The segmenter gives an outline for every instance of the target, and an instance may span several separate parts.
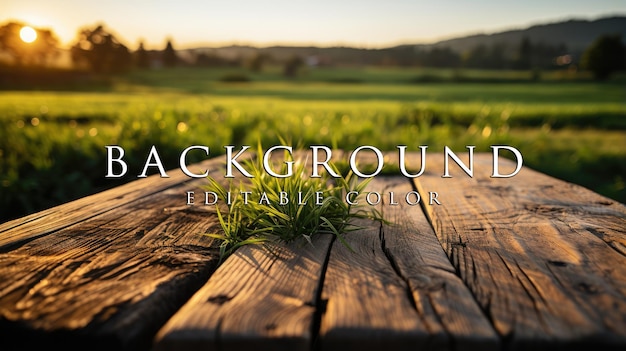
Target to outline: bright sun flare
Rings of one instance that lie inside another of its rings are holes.
[[[34,42],[37,38],[37,33],[33,28],[28,26],[24,26],[20,31],[20,38],[26,43],[30,43]]]

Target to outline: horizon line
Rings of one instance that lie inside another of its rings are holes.
[[[162,47],[169,39],[177,50],[214,49],[229,47],[248,47],[258,49],[277,47],[343,48],[350,48],[368,50],[386,49],[401,46],[428,46],[451,40],[477,36],[486,36],[509,32],[522,31],[534,27],[576,21],[590,22],[613,18],[626,18],[626,12],[612,12],[600,15],[592,16],[569,15],[548,20],[540,20],[524,24],[513,25],[493,30],[484,30],[478,29],[461,33],[451,34],[429,39],[412,39],[408,38],[392,40],[383,43],[371,44],[338,40],[333,42],[325,41],[265,41],[241,40],[236,39],[219,41],[197,41],[185,43],[177,43],[174,34],[163,37]],[[146,42],[141,35],[134,40],[136,44],[132,45],[120,32],[108,25],[106,21],[100,20],[90,25],[82,25],[76,28],[77,32],[84,28],[101,25],[118,39],[118,41],[126,46],[131,50],[136,50],[140,42],[144,43],[145,49],[149,51],[162,50],[161,46],[150,44],[146,45]],[[8,17],[2,22],[20,22],[41,29],[55,30],[50,26],[37,26],[29,23],[25,20],[12,17]],[[60,49],[69,49],[73,43],[74,39],[66,43],[59,42]]]

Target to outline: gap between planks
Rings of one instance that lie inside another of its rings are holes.
[[[300,257],[296,263],[284,261],[257,247],[243,247],[225,261],[205,285],[161,330],[155,340],[155,350],[172,350],[176,349],[241,350],[252,347],[263,349],[329,350],[342,348],[348,344],[365,350],[378,348],[383,345],[393,345],[397,348],[414,349],[417,345],[434,349],[454,345],[459,350],[479,346],[483,349],[497,349],[499,341],[494,331],[451,266],[419,206],[410,211],[416,219],[405,216],[403,230],[397,231],[386,225],[387,239],[382,238],[380,224],[367,223],[364,230],[348,234],[345,239],[358,251],[353,254],[337,241],[331,243],[314,241],[315,248],[286,246],[288,257]],[[306,276],[299,273],[300,260],[305,260],[311,274]],[[299,307],[292,316],[283,312],[294,303]],[[411,262],[412,257],[406,250],[416,254],[420,261],[417,265]],[[404,177],[400,189],[413,189]],[[405,207],[394,212],[399,217],[409,209]],[[323,282],[320,302],[318,289]],[[320,318],[318,332],[316,318]],[[412,238],[419,233],[419,239]]]
[[[423,206],[446,253],[457,271],[493,324],[508,349],[532,349],[536,350],[601,348],[606,349],[623,349],[626,345],[626,229],[626,206],[576,185],[564,182],[524,167],[518,175],[510,179],[492,179],[487,172],[478,172],[471,179],[457,169],[453,179],[443,179],[432,171],[414,181],[421,193],[437,188],[444,206]],[[488,168],[490,160],[479,156],[474,161],[476,167]],[[442,169],[442,164],[438,161],[433,169]]]
[[[220,227],[210,207],[190,207],[185,205],[185,191],[202,187],[206,179],[191,180],[171,171],[172,177],[163,179],[152,177],[45,211],[38,221],[25,220],[23,224],[15,223],[8,225],[9,238],[5,237],[5,252],[0,253],[0,336],[3,340],[3,349],[34,349],[56,345],[67,349],[82,349],[89,343],[91,349],[111,349],[132,350],[149,348],[155,333],[194,292],[204,284],[217,265],[218,253],[213,240],[200,234]],[[199,165],[218,171],[223,158],[215,158]]]

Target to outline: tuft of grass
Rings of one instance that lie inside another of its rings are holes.
[[[362,218],[384,221],[380,212],[372,207],[366,209],[364,205],[352,205],[344,200],[347,193],[353,191],[361,194],[371,179],[360,179],[350,171],[337,179],[325,172],[318,178],[312,178],[307,175],[307,159],[295,159],[289,153],[285,153],[285,161],[293,162],[293,175],[285,178],[274,177],[266,173],[260,157],[241,163],[254,177],[235,185],[232,181],[226,188],[209,175],[207,190],[215,192],[219,199],[227,199],[230,191],[231,204],[216,202],[216,212],[223,232],[217,233],[206,233],[205,235],[220,240],[220,262],[240,247],[251,244],[265,244],[271,242],[289,242],[301,240],[312,245],[312,238],[317,235],[328,234],[334,235],[345,246],[352,250],[343,236],[347,233],[361,228],[351,223],[351,219]],[[287,163],[283,163],[279,171],[281,175],[287,173]],[[335,165],[328,163],[337,174],[341,174]],[[244,192],[249,193],[247,201],[240,195]]]

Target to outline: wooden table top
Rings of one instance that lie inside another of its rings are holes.
[[[483,350],[626,349],[626,206],[580,187],[525,168],[512,178],[491,178],[491,154],[475,154],[473,178],[454,166],[452,178],[442,178],[443,157],[429,155],[426,173],[415,179],[399,176],[376,176],[366,190],[382,194],[383,204],[378,207],[390,223],[361,222],[365,229],[345,235],[354,253],[330,235],[319,235],[311,243],[274,244],[271,252],[261,246],[243,246],[219,265],[218,243],[202,233],[221,230],[213,206],[185,204],[187,191],[203,192],[208,180],[191,178],[178,171],[169,171],[169,179],[152,176],[0,225],[0,350],[19,350],[58,346],[64,349],[177,350],[337,350],[424,349]],[[224,158],[218,157],[194,166],[219,174]],[[408,204],[403,195],[416,191],[423,197],[418,205]],[[429,192],[436,192],[441,205],[428,203]],[[397,206],[389,203],[388,193],[394,193]]]

